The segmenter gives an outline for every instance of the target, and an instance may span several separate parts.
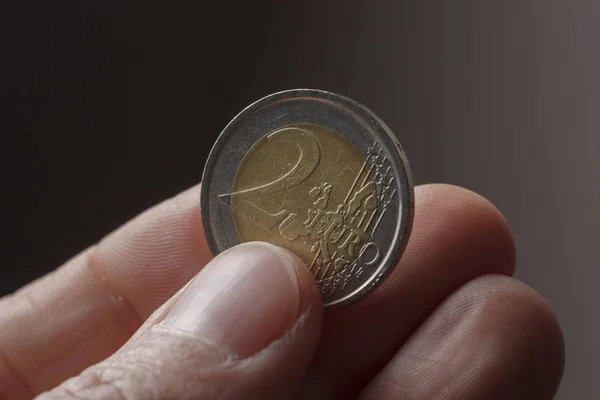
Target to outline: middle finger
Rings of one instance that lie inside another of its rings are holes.
[[[362,389],[389,360],[397,350],[436,307],[454,290],[476,277],[488,274],[513,274],[515,254],[512,236],[505,220],[493,205],[480,196],[462,188],[446,185],[426,185],[415,188],[416,207],[413,232],[402,260],[394,272],[381,288],[364,300],[348,308],[326,312],[324,316],[323,337],[315,362],[315,367],[309,375],[305,398],[318,398],[317,393],[329,392],[343,398]]]

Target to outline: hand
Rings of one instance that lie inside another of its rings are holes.
[[[229,250],[212,260],[203,235],[199,210],[199,188],[194,188],[147,211],[52,273],[0,301],[0,399],[27,399],[47,390],[38,399],[355,399],[369,400],[474,399],[551,399],[557,388],[563,370],[563,342],[558,322],[545,301],[533,290],[510,277],[515,265],[514,245],[508,226],[499,212],[488,201],[464,189],[442,185],[429,185],[416,188],[416,211],[413,233],[404,257],[390,278],[365,300],[340,310],[323,312],[313,278],[300,260],[283,249],[260,243],[245,244]]]

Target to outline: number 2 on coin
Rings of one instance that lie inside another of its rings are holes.
[[[287,214],[287,210],[282,210],[276,213],[271,213],[255,205],[250,200],[271,195],[294,188],[306,180],[317,168],[320,160],[320,148],[316,139],[311,133],[296,127],[285,127],[267,135],[268,142],[285,141],[295,144],[299,151],[299,156],[294,166],[282,176],[271,182],[252,188],[220,195],[219,200],[223,203],[231,206],[234,211],[241,213],[267,228],[271,229],[281,221]]]

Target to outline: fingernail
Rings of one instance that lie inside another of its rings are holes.
[[[247,357],[261,350],[288,331],[301,313],[301,301],[297,271],[299,261],[284,250],[266,243],[252,242],[234,247],[219,255],[208,264],[189,285],[164,321],[163,325],[198,336],[217,346],[222,350],[241,357]]]

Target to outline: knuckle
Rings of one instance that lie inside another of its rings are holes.
[[[107,370],[94,367],[85,371],[80,375],[66,381],[50,392],[44,393],[37,398],[39,400],[52,400],[56,399],[75,400],[102,399],[129,400],[136,397],[129,394],[122,388],[122,382],[113,378],[116,374],[107,374]]]
[[[124,400],[142,399],[147,400],[200,398],[204,395],[209,398],[226,393],[231,390],[226,383],[235,381],[239,372],[239,363],[228,354],[224,353],[217,347],[198,338],[166,330],[153,330],[147,332],[134,343],[127,345],[112,357],[82,372],[79,376],[66,381],[54,390],[41,396],[38,400],[70,399],[75,400],[99,399]]]
[[[87,369],[79,375],[64,382],[53,390],[41,396],[38,400],[62,399],[84,400],[91,399],[100,399],[123,400],[141,399],[148,400],[166,398],[160,394],[164,391],[165,382],[169,382],[168,366],[161,365],[159,355],[153,349],[136,347],[129,350],[124,349],[112,357]]]

